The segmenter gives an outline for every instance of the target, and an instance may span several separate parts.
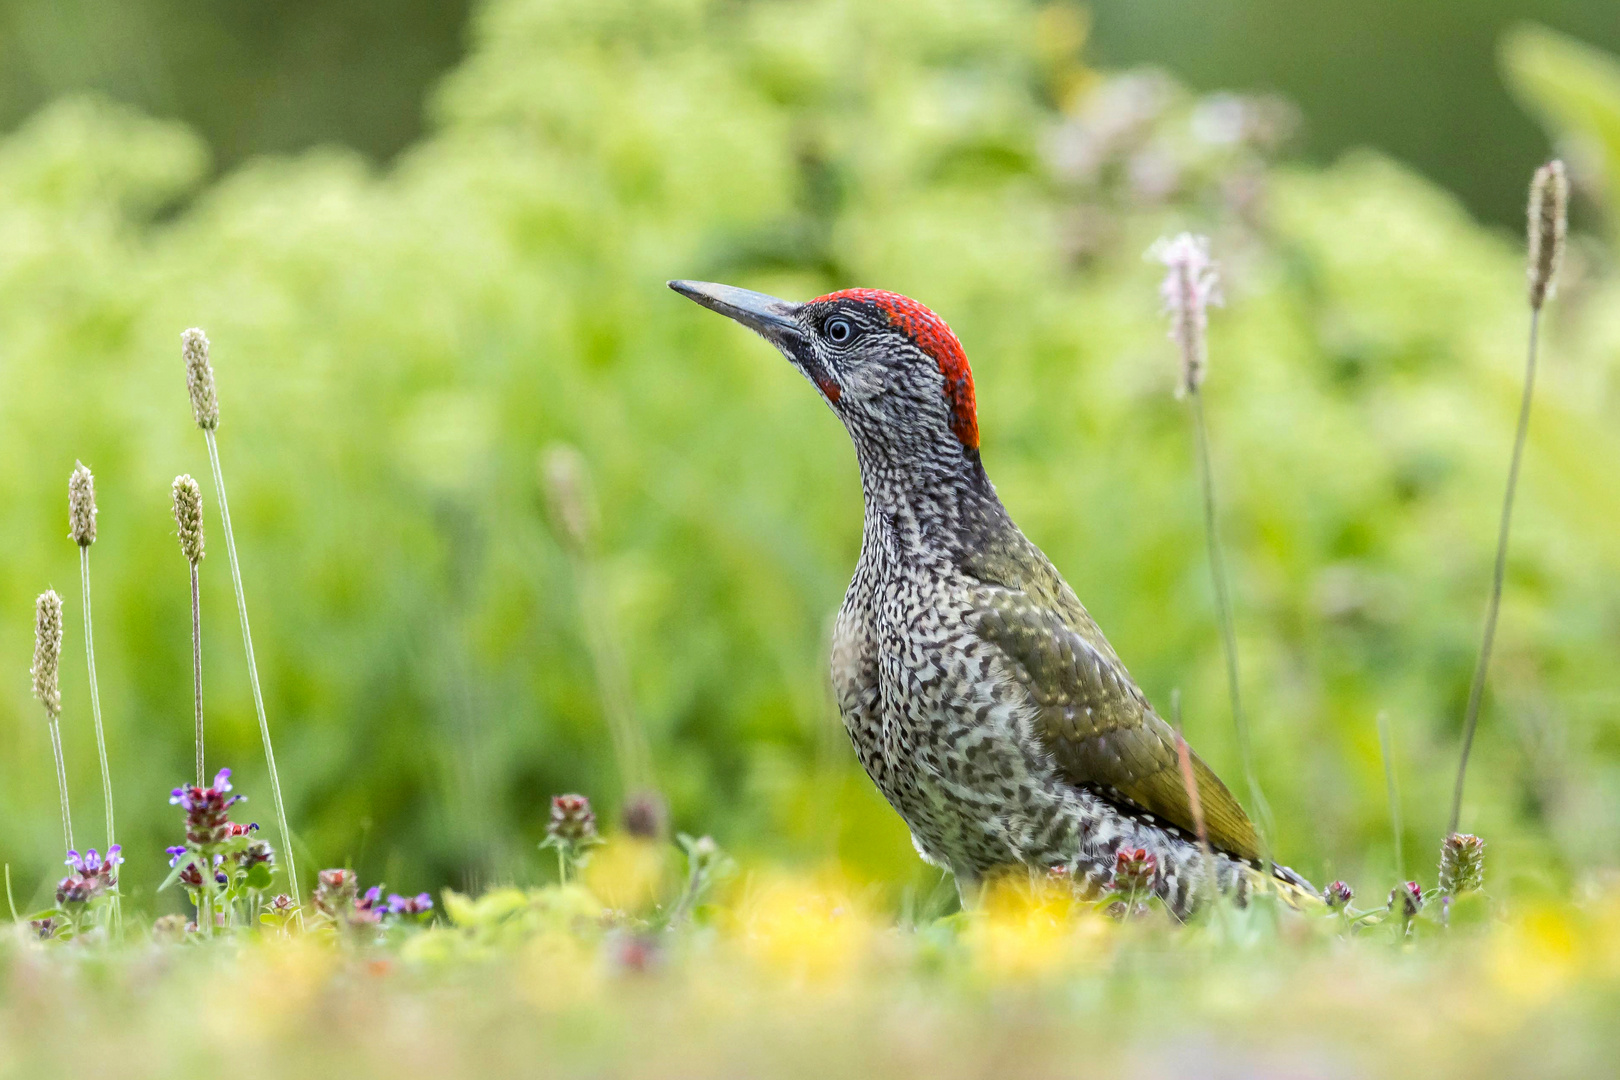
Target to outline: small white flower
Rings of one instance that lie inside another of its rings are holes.
[[[1148,251],[1148,257],[1161,261],[1168,269],[1160,290],[1165,312],[1170,315],[1169,337],[1177,345],[1182,361],[1181,393],[1195,393],[1203,383],[1206,361],[1207,307],[1223,305],[1217,266],[1209,257],[1209,238],[1183,233],[1172,239],[1160,239]]]

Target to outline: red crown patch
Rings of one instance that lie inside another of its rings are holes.
[[[961,344],[946,322],[927,307],[908,297],[888,291],[872,289],[847,289],[816,298],[812,303],[845,299],[871,303],[884,313],[894,327],[907,334],[913,342],[934,360],[945,380],[945,392],[952,411],[952,431],[966,448],[977,449],[979,442],[976,415],[976,402],[972,373]]]

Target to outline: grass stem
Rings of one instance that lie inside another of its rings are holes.
[[[247,608],[214,429],[203,428],[215,482],[227,552],[238,608],[250,680],[267,766],[283,855],[285,859],[290,893],[295,904],[302,909],[299,882],[277,769],[255,661]]]
[[[100,705],[93,639],[89,560],[89,546],[80,546],[82,592],[89,689],[104,795],[107,847],[111,848],[115,843],[114,813],[109,764]]]
[[[1516,432],[1500,519],[1491,591],[1486,613],[1481,644],[1471,686],[1465,719],[1460,760],[1455,784],[1447,835],[1457,833],[1468,764],[1493,646],[1505,576],[1507,552],[1516,488],[1527,438],[1536,369],[1540,308],[1532,307],[1525,372]]]
[[[69,799],[59,721],[54,718],[49,718],[48,725],[52,745],[59,791],[60,808],[64,832],[65,851],[76,850],[72,832]]]
[[[199,568],[197,562],[189,562],[192,627],[192,654],[194,675],[195,761],[197,787],[205,787],[204,717],[202,693],[202,671],[200,629],[200,585]]]
[[[584,552],[576,558],[576,582],[587,644],[593,663],[598,690],[618,762],[626,799],[649,788],[651,776],[651,753],[646,736],[636,720],[628,673],[607,608],[598,567],[592,554]]]
[[[1201,482],[1205,532],[1224,654],[1231,709],[1237,734],[1241,761],[1251,802],[1254,810],[1263,863],[1270,867],[1269,837],[1272,830],[1271,813],[1255,773],[1249,731],[1241,700],[1239,668],[1232,603],[1218,532],[1218,520],[1207,422],[1200,388],[1193,386],[1188,390],[1193,415]]]
[[[1403,846],[1404,831],[1398,787],[1395,773],[1392,741],[1387,710],[1380,710],[1376,717],[1386,784],[1386,789],[1394,841],[1394,856],[1398,881],[1407,881],[1404,863]]]

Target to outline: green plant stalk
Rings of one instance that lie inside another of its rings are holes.
[[[1398,881],[1406,881],[1403,851],[1403,827],[1397,783],[1394,770],[1392,741],[1389,729],[1387,710],[1381,710],[1377,715],[1377,723],[1386,782],[1386,788],[1394,840],[1394,854]]]
[[[204,432],[215,482],[229,564],[236,596],[250,680],[269,776],[283,854],[286,861],[289,889],[295,905],[301,910],[302,906],[299,883],[279,779],[255,661],[244,592],[215,435],[213,429],[205,428]]]
[[[1528,432],[1536,368],[1540,307],[1532,307],[1525,372],[1516,432],[1500,520],[1491,591],[1465,718],[1462,746],[1447,834],[1457,833],[1468,764],[1493,646],[1505,576],[1507,550],[1517,483]]]
[[[91,593],[90,589],[89,546],[80,546],[85,641],[90,697],[103,786],[107,839],[107,847],[111,848],[115,842],[113,801],[109,765],[100,705],[93,641]]]
[[[196,562],[189,562],[190,578],[194,683],[195,749],[196,784],[199,788],[205,786],[204,717],[202,695],[202,675],[200,629],[200,587],[199,568]]]
[[[17,911],[12,890],[10,866],[8,862],[4,868],[5,883],[7,900],[11,916],[14,922],[20,921]]]
[[[588,553],[581,553],[575,559],[577,587],[588,647],[592,657],[598,688],[617,759],[625,796],[648,789],[651,781],[651,753],[645,734],[636,722],[627,673],[607,611],[594,558]]]
[[[1230,701],[1246,783],[1254,810],[1263,865],[1270,867],[1269,835],[1272,827],[1271,813],[1254,770],[1249,731],[1241,702],[1239,670],[1231,597],[1218,534],[1216,501],[1207,424],[1201,391],[1195,386],[1187,393],[1191,400],[1200,472],[1206,538],[1224,654]],[[1269,883],[1269,871],[1262,876]]]
[[[76,850],[71,827],[71,817],[63,751],[59,723],[53,716],[48,721],[59,790],[60,807],[64,832],[65,850],[69,851]]]

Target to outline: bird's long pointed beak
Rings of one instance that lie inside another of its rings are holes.
[[[671,289],[701,305],[741,323],[783,348],[803,338],[804,333],[795,317],[800,305],[758,292],[721,284],[683,280],[668,281]]]

